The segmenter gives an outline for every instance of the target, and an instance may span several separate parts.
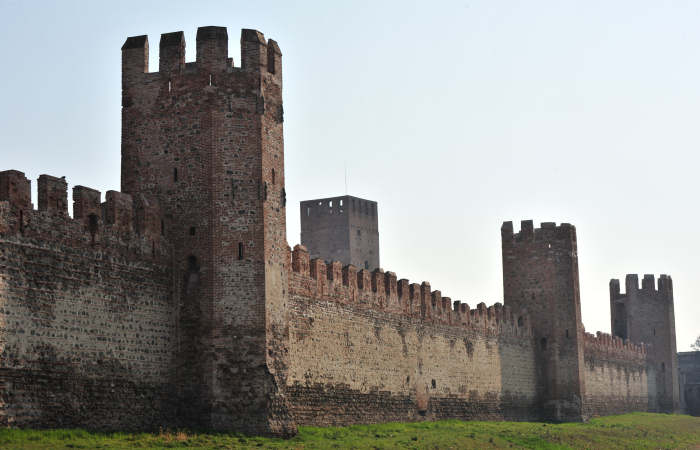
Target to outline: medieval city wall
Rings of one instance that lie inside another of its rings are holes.
[[[535,420],[540,416],[537,404],[537,372],[534,346],[528,317],[519,315],[498,304],[488,308],[482,303],[473,311],[466,305],[441,296],[440,291],[432,291],[429,283],[411,284],[390,272],[360,270],[334,262],[327,265],[319,260],[310,260],[305,247],[297,246],[293,252],[290,279],[290,358],[286,393],[297,424],[327,425],[448,418],[479,419]]]
[[[172,303],[172,274],[168,247],[161,238],[156,212],[143,200],[136,209],[130,196],[113,191],[107,192],[107,201],[101,204],[99,192],[78,186],[74,191],[74,219],[67,215],[65,180],[43,176],[39,183],[39,210],[11,195],[3,195],[10,201],[0,201],[0,424],[34,427],[85,427],[95,429],[153,429],[173,423],[175,408],[171,380],[174,372],[173,353],[176,346],[176,309]],[[22,191],[30,185],[22,176],[12,180]]]
[[[647,364],[647,349],[645,345],[632,343],[610,335],[598,332],[595,336],[589,333],[584,335],[584,380],[585,386],[584,403],[584,416],[588,417],[618,414],[636,411],[653,411],[656,407],[656,380],[652,365]]]

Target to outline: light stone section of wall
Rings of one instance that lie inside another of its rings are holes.
[[[152,262],[129,260],[97,249],[76,247],[11,238],[0,240],[0,424],[33,427],[81,426],[92,429],[154,429],[165,424],[173,411],[168,404],[172,395],[173,352],[175,345],[175,309],[171,296],[171,273],[168,266]]]
[[[64,252],[48,248],[30,247],[6,241],[0,241],[0,254],[6,262],[2,266],[0,301],[0,318],[5,324],[0,342],[0,349],[6,358],[0,365],[4,367],[23,367],[40,357],[41,350],[50,347],[60,362],[88,366],[116,359],[123,368],[141,381],[161,381],[170,374],[174,341],[174,316],[169,295],[170,280],[166,271],[156,273],[160,267],[100,257],[99,252],[89,256],[86,252]]]
[[[587,417],[626,413],[627,412],[653,410],[656,402],[656,387],[654,374],[648,373],[654,369],[649,369],[645,363],[641,365],[615,361],[597,359],[593,361],[587,360],[585,364],[585,392],[584,403]]]
[[[410,399],[417,411],[432,409],[429,405],[449,401],[451,407],[434,406],[437,416],[445,416],[495,418],[509,415],[509,411],[503,411],[505,398],[517,398],[523,408],[534,405],[537,394],[537,375],[533,345],[528,338],[506,342],[497,336],[487,336],[462,327],[429,324],[383,311],[374,311],[337,303],[292,296],[291,301],[289,385],[340,387],[359,394],[383,393]],[[367,411],[366,416],[357,418],[356,422],[373,422],[372,411]],[[344,408],[345,397],[337,401],[339,410]],[[473,402],[474,410],[468,411],[467,402]]]

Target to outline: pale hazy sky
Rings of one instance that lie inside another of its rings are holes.
[[[278,41],[283,53],[288,239],[292,246],[299,241],[299,200],[344,194],[344,166],[349,172],[349,193],[378,201],[382,267],[415,282],[428,281],[445,295],[470,303],[502,301],[500,226],[503,220],[572,222],[577,227],[583,316],[587,331],[610,331],[608,280],[629,273],[669,273],[674,279],[678,350],[686,350],[700,331],[700,280],[697,276],[698,176],[700,133],[700,1],[504,1],[482,0],[446,2],[374,1],[244,1],[0,1],[0,169],[22,169],[33,182],[42,173],[67,177],[70,188],[77,183],[101,190],[119,189],[120,155],[120,47],[127,36],[149,34],[151,69],[157,70],[159,34],[183,29],[187,40],[187,61],[194,60],[196,27],[212,24],[229,27],[230,54],[238,66],[240,28],[255,28]]]

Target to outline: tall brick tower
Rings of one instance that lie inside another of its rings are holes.
[[[346,195],[344,196],[304,201],[300,202],[301,230],[301,242],[309,251],[312,258],[319,258],[329,261],[339,261],[345,264],[351,264],[362,269],[373,270],[380,267],[378,221],[377,202]]]
[[[671,276],[661,275],[658,281],[658,290],[654,275],[644,275],[641,290],[639,286],[639,280],[637,274],[628,274],[625,280],[625,293],[620,293],[620,282],[616,279],[610,280],[610,297],[611,319],[613,334],[624,339],[651,344],[648,354],[649,362],[655,373],[649,374],[650,380],[654,375],[656,382],[657,405],[649,404],[649,410],[672,413],[680,411],[679,403],[678,360],[676,346],[673,288]]]
[[[531,318],[538,348],[539,386],[544,418],[557,421],[582,421],[582,401],[585,390],[583,371],[583,328],[581,316],[576,235],[575,227],[569,224],[542,223],[539,229],[533,229],[533,221],[522,221],[520,232],[514,234],[512,222],[505,222],[502,227],[504,304],[516,309],[527,308]]]
[[[158,199],[165,218],[160,230],[174,245],[175,282],[173,288],[174,307],[179,309],[176,381],[181,402],[180,418],[189,426],[282,435],[291,433],[286,404],[278,386],[284,386],[288,333],[286,314],[288,247],[286,242],[281,52],[276,42],[254,30],[244,29],[241,34],[241,66],[236,68],[228,54],[227,28],[208,26],[197,29],[195,63],[185,63],[185,41],[182,31],[160,35],[159,72],[148,72],[148,36],[129,37],[122,48],[122,190],[141,202],[142,194]]]

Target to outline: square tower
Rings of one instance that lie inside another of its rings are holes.
[[[512,222],[504,222],[501,230],[502,236],[504,304],[518,310],[527,310],[530,315],[537,344],[537,354],[539,370],[539,391],[544,419],[558,421],[579,421],[583,420],[582,399],[585,391],[583,369],[583,328],[581,316],[576,229],[571,224],[563,223],[559,226],[551,222],[542,223],[540,228],[535,228],[531,220],[521,221],[521,230],[515,234]]]
[[[285,383],[288,325],[285,309],[289,256],[286,242],[281,51],[276,42],[251,29],[241,30],[239,67],[228,56],[228,33],[226,27],[199,27],[196,37],[196,62],[185,62],[185,37],[181,31],[160,35],[158,72],[149,72],[149,45],[147,36],[128,37],[122,48],[122,191],[135,198],[148,197],[160,203],[164,216],[160,231],[173,244],[174,306],[179,310],[175,384],[179,395],[179,416],[187,426],[227,431],[236,430],[254,434],[291,435],[294,431],[280,387]]]
[[[650,405],[650,410],[670,413],[679,412],[678,357],[676,347],[675,320],[672,278],[663,274],[656,280],[653,274],[643,275],[641,290],[639,286],[639,277],[635,274],[628,274],[625,279],[625,293],[621,292],[619,279],[610,280],[610,303],[612,331],[615,336],[635,342],[641,342],[652,345],[647,356],[654,370],[656,383],[657,404]]]
[[[304,201],[300,202],[301,228],[301,242],[308,250],[312,258],[319,258],[328,261],[339,261],[345,264],[351,264],[357,267],[372,270],[380,267],[377,202],[347,195],[343,196]]]

